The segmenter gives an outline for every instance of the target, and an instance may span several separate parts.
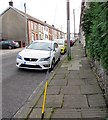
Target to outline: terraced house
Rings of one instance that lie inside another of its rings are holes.
[[[1,13],[0,18],[0,26],[1,24],[0,33],[0,37],[1,37],[0,39],[5,40],[10,40],[8,39],[18,41],[21,47],[25,46],[26,40],[26,36],[28,40],[28,43],[30,43],[34,40],[41,39],[47,39],[51,40],[59,38],[63,38],[65,37],[65,33],[55,28],[54,25],[50,25],[45,22],[47,21],[44,21],[44,22],[33,17],[27,14],[27,15],[23,12],[13,7],[13,2],[11,2],[13,1],[9,2],[9,7]],[[27,31],[27,37],[26,34],[26,29]]]

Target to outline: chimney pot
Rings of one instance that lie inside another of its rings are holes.
[[[12,6],[13,8],[13,1],[9,1],[9,6]]]
[[[51,26],[54,27],[54,25]]]

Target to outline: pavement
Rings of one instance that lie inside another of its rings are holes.
[[[82,120],[82,118],[85,118],[85,120],[89,120],[90,118],[94,120],[105,120],[108,116],[108,112],[103,94],[98,82],[96,75],[92,70],[90,66],[88,58],[84,56],[84,50],[81,44],[81,43],[76,42],[74,46],[71,48],[72,60],[68,62],[67,58],[64,59],[57,68],[55,72],[49,77],[48,82],[48,87],[47,92],[45,109],[44,118],[52,119],[55,118],[73,118],[73,119],[77,118],[78,120]],[[14,116],[14,118],[21,118],[28,119],[28,120],[32,118],[36,119],[37,118],[41,118],[42,105],[44,94],[43,96],[44,85],[40,86],[39,89],[41,88],[42,89],[38,92],[35,91],[35,92],[33,96],[27,100],[26,104],[25,104],[18,110]]]

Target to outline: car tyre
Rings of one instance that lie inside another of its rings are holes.
[[[8,48],[11,49],[12,49],[12,46],[9,45]]]

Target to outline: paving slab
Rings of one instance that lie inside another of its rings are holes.
[[[47,94],[50,95],[56,95],[60,94],[60,92],[61,86],[49,86],[47,90]]]
[[[74,72],[69,71],[71,72],[66,76],[69,78],[69,76],[73,76],[70,78],[75,78],[77,75],[79,78],[78,74],[79,76],[79,72],[73,71]]]
[[[69,78],[74,79],[78,79],[79,78],[79,74],[75,75],[77,74],[68,74],[67,79],[71,79]]]
[[[79,109],[69,109],[63,108],[65,109],[58,109],[54,110],[54,112],[51,118],[81,118],[81,110]]]
[[[80,71],[76,70],[71,70],[70,72],[69,70],[69,75],[74,74],[78,75],[79,73],[80,75]]]
[[[56,71],[58,75],[59,74],[66,74],[66,75],[70,72],[66,69],[67,70],[60,69]]]
[[[62,71],[56,71],[56,74],[55,76],[58,77],[56,75],[63,75],[65,79],[65,77],[69,74],[69,71],[68,70],[64,71],[60,70]]]
[[[80,108],[87,108],[88,106],[87,100],[85,95],[64,95],[64,100],[63,107],[66,108],[77,108],[75,109]]]
[[[63,95],[47,95],[46,98],[47,96],[46,101],[46,108],[61,108],[63,103]],[[37,107],[42,107],[43,97],[43,95],[38,102],[36,106]]]
[[[92,84],[90,85],[95,84],[96,85],[97,84],[98,86],[98,82],[97,79],[93,78],[81,78],[81,81],[82,79],[85,83],[86,84]]]
[[[67,84],[67,80],[65,79],[55,79],[57,80],[52,80],[50,83],[50,85],[57,86],[66,86]]]
[[[65,73],[70,72],[66,70],[68,69],[66,67],[62,68],[60,65],[59,69],[56,70],[57,74],[58,73],[64,72],[62,73],[67,72]],[[63,62],[62,64],[64,64]]]
[[[68,63],[63,63],[61,66],[61,68],[68,68]]]
[[[90,65],[87,65],[85,64],[81,66],[83,67],[79,68],[85,70],[87,69],[88,72],[91,68],[90,69]],[[81,64],[82,64],[82,63],[81,62]],[[93,74],[93,73],[92,72],[92,74]]]
[[[94,74],[95,75],[91,69],[84,69],[81,71],[79,71],[79,74],[83,74],[81,75],[86,74]],[[82,66],[80,69],[83,68]]]
[[[76,86],[85,85],[85,82],[84,81],[79,79],[80,78],[76,79],[77,78],[73,79],[72,78],[68,79],[68,84],[66,85],[70,86],[74,86],[75,85]]]
[[[81,109],[83,119],[84,118],[104,118],[105,119],[108,113],[106,110],[106,108],[90,108],[88,109]]]
[[[91,81],[98,81],[96,80],[98,79],[94,78],[82,77],[81,76],[80,80]]]
[[[85,66],[87,65],[84,66],[83,64],[81,68],[80,66],[80,70],[90,70],[90,66]]]
[[[98,94],[94,95],[87,95],[90,108],[91,107],[106,107],[105,98],[104,100],[103,94]]]
[[[80,68],[79,67],[81,66],[71,66],[73,67],[69,66],[68,69],[69,71],[74,70],[79,70]]]
[[[42,115],[42,109],[40,108],[36,108],[34,109],[33,110],[31,114],[30,113],[29,119],[33,118],[37,119],[35,118],[40,119]],[[50,118],[51,115],[53,110],[52,108],[45,108],[44,118],[48,118],[46,119]]]
[[[54,74],[56,75],[52,78],[55,79],[65,79],[66,75],[64,74]]]
[[[89,71],[90,69],[90,67],[86,67],[86,68],[82,66],[82,68],[81,66],[79,71],[85,71],[85,70]],[[93,73],[92,72],[92,74],[93,74]]]
[[[92,79],[96,78],[94,74],[90,74],[82,73],[83,74],[79,74],[79,78],[87,78]]]
[[[102,92],[99,86],[97,85],[81,85],[81,93],[84,94],[98,94],[102,93]]]
[[[81,94],[80,87],[81,86],[72,86],[68,85],[70,86],[62,86],[61,89],[60,94],[70,95]]]

